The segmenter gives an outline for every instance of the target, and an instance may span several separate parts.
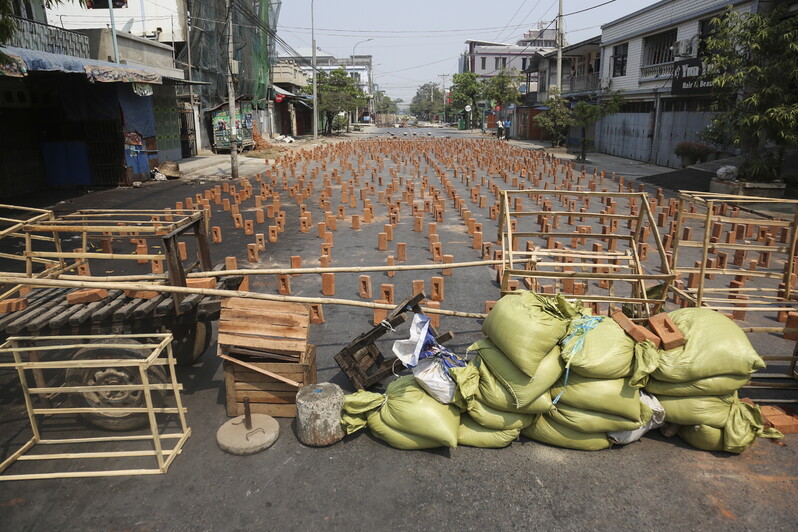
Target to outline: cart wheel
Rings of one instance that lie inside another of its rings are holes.
[[[134,385],[142,383],[138,367],[110,367],[71,368],[66,371],[66,386]],[[79,408],[127,407],[132,408],[142,408],[147,406],[143,390],[110,391],[70,393],[70,400],[73,406]],[[95,426],[108,430],[119,431],[135,430],[147,425],[150,422],[146,413],[124,413],[116,414],[112,408],[102,413],[87,413],[81,414],[84,419]],[[76,360],[122,359],[137,359],[144,358],[144,351],[128,348],[105,347],[98,345],[81,349],[72,358]],[[148,379],[151,384],[163,384],[167,382],[166,374],[162,366],[151,366],[148,371]],[[157,408],[164,405],[165,390],[151,390],[152,404]],[[98,344],[119,342],[112,340],[100,340]]]
[[[173,345],[173,353],[178,364],[182,366],[190,366],[197,362],[210,345],[213,335],[212,324],[209,320],[186,326],[177,326],[172,328],[172,332],[175,338]]]

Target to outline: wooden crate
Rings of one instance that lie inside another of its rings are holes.
[[[218,335],[219,351],[227,354],[230,348],[238,354],[262,356],[285,357],[298,361],[306,351],[310,320],[308,307],[302,304],[240,298],[224,298],[220,317]]]
[[[238,363],[226,359],[223,364],[225,381],[227,414],[232,417],[244,414],[243,397],[249,397],[251,412],[267,414],[276,417],[296,417],[296,395],[300,386],[317,382],[316,352],[315,345],[307,344],[305,351],[297,362],[264,359],[260,357],[250,356],[237,356],[236,359],[256,368],[273,373],[295,382],[299,387],[248,368]]]

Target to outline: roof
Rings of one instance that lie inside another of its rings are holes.
[[[133,67],[128,65],[71,56],[9,46],[0,48],[1,52],[11,57],[12,63],[0,68],[0,73],[14,77],[22,77],[27,76],[29,72],[54,72],[77,73],[85,74],[90,81],[103,82],[116,82],[162,84],[162,75],[150,68],[139,66]]]

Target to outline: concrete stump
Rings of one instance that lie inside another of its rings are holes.
[[[345,436],[341,423],[341,413],[344,397],[343,392],[340,387],[332,383],[322,383],[303,386],[297,394],[296,401],[297,412],[296,421],[298,438],[303,444],[311,446],[324,446],[331,445],[341,440]]]

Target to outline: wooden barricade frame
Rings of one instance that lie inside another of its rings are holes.
[[[0,357],[13,356],[14,361],[0,363],[0,368],[16,369],[33,437],[0,464],[0,481],[66,478],[76,478],[164,474],[180,452],[192,431],[187,425],[180,395],[182,387],[177,380],[171,343],[172,334],[132,334],[128,335],[85,335],[65,336],[11,337],[0,346]],[[122,435],[76,438],[46,438],[37,416],[45,416],[106,413],[110,412],[147,414],[149,434]],[[51,386],[44,380],[43,371],[66,370],[73,368],[123,367],[138,369],[141,384],[120,384],[68,386]],[[6,470],[17,462],[47,460],[64,464],[71,460],[92,459],[107,459],[115,464],[124,460],[150,456],[155,458],[156,466],[152,468],[119,468],[22,474],[5,474]],[[43,399],[60,394],[88,392],[119,392],[142,391],[146,407],[117,407],[109,404],[101,407],[78,407],[53,405],[46,408],[35,406],[35,397]],[[71,353],[74,348],[98,347],[98,341],[112,342],[100,344],[106,348],[123,348],[146,352],[146,357],[109,359],[57,359],[60,353]],[[115,446],[152,441],[152,450],[74,451],[75,446],[110,444]],[[156,390],[173,394],[175,407],[154,407],[152,393]],[[148,372],[152,366],[167,366],[167,382],[161,384],[149,382]],[[179,421],[179,430],[162,430],[158,425],[158,415],[176,415]],[[69,453],[30,453],[35,446],[51,446],[70,445]],[[28,383],[28,371],[36,384],[31,387]],[[138,343],[137,339],[150,343]]]
[[[198,267],[204,271],[212,271],[208,239],[210,230],[206,210],[185,209],[121,210],[117,209],[84,209],[61,217],[35,220],[22,225],[21,232],[25,238],[26,276],[33,276],[33,262],[41,260],[57,260],[62,270],[71,269],[86,263],[90,259],[110,260],[117,259],[130,260],[165,261],[168,284],[175,286],[186,286],[186,272]],[[110,253],[88,251],[91,240],[101,238],[118,239],[130,237],[145,240],[160,239],[164,249],[164,254]],[[178,238],[189,232],[193,234],[197,250],[197,260],[187,267],[181,261],[178,249]],[[56,241],[55,251],[38,251],[33,249],[33,242],[43,233],[52,233]],[[62,251],[59,237],[61,233],[77,234],[82,242],[78,251]],[[172,297],[178,312],[185,294],[173,292]],[[68,260],[74,260],[74,263],[67,264]]]
[[[794,278],[798,268],[795,257],[798,244],[798,200],[768,198],[689,191],[680,191],[677,215],[675,221],[673,239],[672,267],[678,276],[688,277],[688,285],[681,288],[674,286],[670,289],[688,304],[728,313],[737,311],[752,312],[762,315],[772,314],[779,321],[786,323],[786,319],[778,319],[779,315],[798,310],[798,294]],[[798,342],[791,356],[761,355],[765,361],[789,361],[787,374],[770,373],[756,374],[748,387],[761,388],[798,389],[798,383],[774,383],[774,379],[798,379]],[[710,254],[721,250],[726,254],[739,253],[745,258],[747,252],[767,253],[769,262],[784,261],[783,270],[760,264],[753,270],[750,262],[737,265],[730,259],[722,269],[710,261]],[[790,211],[782,218],[771,217],[752,211],[747,205],[768,203]],[[786,333],[785,325],[741,327],[745,333]],[[774,286],[745,287],[741,286],[732,287],[730,280],[758,279],[764,285],[769,279]],[[744,227],[745,240],[756,240],[756,243],[740,242],[728,235],[725,241],[712,233],[725,234],[734,233],[737,227]],[[690,264],[685,262],[688,248],[698,250],[699,260]],[[685,239],[686,227],[696,231],[695,238]],[[773,240],[769,246],[762,240],[766,234]],[[748,236],[750,228],[757,228],[756,235]]]
[[[661,311],[675,276],[672,272],[646,194],[642,192],[618,192],[534,189],[502,190],[498,226],[498,242],[501,246],[500,284],[503,295],[511,293],[508,285],[512,277],[522,278],[537,291],[541,280],[550,280],[555,282],[555,291],[568,292],[563,285],[578,280],[584,281],[587,288],[590,281],[602,281],[606,283],[605,294],[586,293],[573,295],[595,310],[602,304],[622,306],[632,309],[635,319],[646,318]],[[630,234],[620,234],[617,230],[600,233],[552,231],[545,223],[546,217],[569,218],[568,225],[576,219],[593,221],[606,226],[625,221],[632,226]],[[604,251],[581,249],[554,248],[547,246],[552,238],[568,238],[594,242],[615,240],[615,244],[626,244],[626,250]],[[610,201],[624,200],[633,202],[639,207],[636,214],[619,214],[611,212],[596,212],[584,207],[580,212],[568,208],[576,204],[580,206],[590,204],[591,200]],[[654,245],[652,251],[658,254],[660,273],[648,272],[641,261],[639,242],[645,226],[653,237]],[[514,210],[515,202],[527,199],[543,207],[538,210]],[[526,250],[518,250],[519,238],[546,240],[545,244],[531,246]],[[518,224],[537,216],[536,223],[542,227],[537,231],[519,230]],[[628,283],[627,295],[618,294],[615,288],[616,283]],[[647,293],[653,286],[646,283],[661,284],[660,295],[656,297]],[[564,210],[552,210],[550,199],[564,204]]]
[[[0,240],[18,240],[25,245],[27,236],[23,229],[26,225],[54,220],[55,216],[52,210],[27,207],[5,204],[0,204]],[[29,259],[23,255],[18,255],[0,251],[0,258],[20,262],[21,268],[28,272],[28,277],[45,278],[54,276],[64,270],[58,260],[53,260],[49,258],[39,257]],[[49,236],[45,234],[31,235],[30,239],[51,243],[57,251],[61,251],[60,244],[57,234],[53,233]],[[21,285],[16,285],[0,291],[0,300],[6,299],[18,291]],[[34,271],[34,264],[44,268],[40,271]]]

